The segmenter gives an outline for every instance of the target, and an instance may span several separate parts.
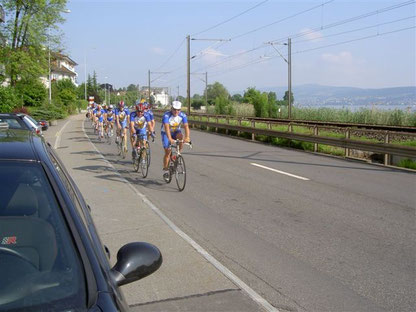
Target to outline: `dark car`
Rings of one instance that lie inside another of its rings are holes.
[[[107,249],[102,245],[90,214],[90,210],[74,182],[48,143],[40,136],[34,135],[33,131],[8,129],[7,125],[3,121],[0,125],[0,311],[124,311],[129,309],[119,286],[138,280],[151,274],[161,266],[162,258],[159,248],[147,243],[135,242],[124,245],[117,253],[117,262],[112,269],[109,264]]]
[[[0,122],[5,122],[9,124],[9,128],[12,129],[27,129],[36,132],[36,133],[41,135],[42,134],[42,130],[47,130],[47,128],[42,125],[37,121],[30,116],[26,114],[20,113],[0,113]]]
[[[43,131],[49,130],[48,129],[49,125],[47,121],[45,120],[39,120],[38,123],[41,126],[42,130]]]

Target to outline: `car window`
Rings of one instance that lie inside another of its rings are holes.
[[[4,122],[8,124],[9,125],[9,129],[26,129],[26,127],[22,126],[18,121],[18,120],[14,118],[0,117],[0,123]]]
[[[38,125],[38,122],[30,116],[28,115],[26,115],[25,118],[29,119],[34,125]]]
[[[27,124],[29,124],[32,128],[36,128],[37,126],[37,124],[31,120],[32,119],[28,117],[30,116],[24,116],[24,119]]]
[[[63,217],[60,205],[57,200],[41,165],[37,163],[27,162],[0,161],[0,311],[12,310],[37,311],[84,311],[86,307],[86,282],[81,261],[69,230]]]

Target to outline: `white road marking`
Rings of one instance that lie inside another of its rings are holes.
[[[258,164],[254,163],[251,163],[251,165],[255,166],[272,171],[278,173],[285,175],[302,180],[306,181],[310,180],[310,179],[303,177],[299,176],[289,173],[275,169]]]
[[[54,149],[60,148],[59,147],[61,139],[61,134],[62,132],[69,123],[72,120],[68,120],[60,130],[55,134],[56,138],[54,146]]]
[[[244,291],[267,312],[279,312],[279,310],[273,306],[234,274],[211,255],[201,246],[185,233],[181,230],[167,217],[143,194],[136,189],[128,180],[124,178],[110,162],[105,158],[91,141],[85,131],[84,122],[82,122],[82,129],[86,138],[87,138],[93,147],[98,153],[103,160],[107,163],[126,185],[128,185],[142,200],[146,204],[175,232],[194,248],[199,253],[230,280]]]

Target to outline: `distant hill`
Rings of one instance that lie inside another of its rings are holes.
[[[292,91],[294,95],[296,106],[311,106],[318,107],[323,106],[346,107],[357,106],[362,107],[385,106],[389,108],[395,108],[395,107],[416,109],[416,87],[412,86],[374,89],[366,89],[351,87],[337,87],[312,84],[304,84],[306,85],[293,86]],[[265,92],[275,91],[278,99],[282,99],[287,88],[288,87],[268,87],[258,89]],[[240,92],[242,95],[244,92]]]

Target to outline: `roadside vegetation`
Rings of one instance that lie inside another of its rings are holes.
[[[262,92],[253,87],[247,89],[243,95],[237,94],[231,96],[223,85],[218,82],[208,86],[207,94],[193,96],[191,106],[194,111],[206,113],[212,115],[228,115],[232,117],[257,117],[287,119],[288,113],[288,92],[279,100],[274,92]],[[353,112],[347,109],[323,108],[300,108],[292,105],[292,119],[299,120],[334,122],[399,126],[416,126],[416,113],[397,110],[388,111],[371,109],[363,109]],[[266,143],[310,151],[314,150],[313,143],[256,135],[255,139]],[[345,150],[342,148],[324,145],[318,145],[318,152],[345,157]],[[375,142],[383,142],[383,138],[364,133],[354,132],[350,135],[351,139]],[[343,138],[346,134],[338,129],[326,129],[318,131],[320,136]],[[397,137],[390,143],[409,146],[416,146],[416,140]],[[405,159],[396,164],[401,167],[414,169],[416,165],[416,160]],[[313,129],[310,127],[294,126],[292,132],[306,134],[313,134]],[[238,125],[237,120],[219,118],[214,122]],[[228,131],[229,134],[251,139],[251,133]],[[272,130],[283,131],[288,131],[288,125],[272,125]],[[269,126],[265,123],[256,122],[256,128],[265,129]],[[241,126],[251,127],[251,122],[242,120]],[[207,117],[191,117],[191,119],[208,121]],[[225,132],[227,130],[211,128],[207,131]],[[184,98],[179,100],[186,102]],[[211,117],[210,122],[214,121]]]

